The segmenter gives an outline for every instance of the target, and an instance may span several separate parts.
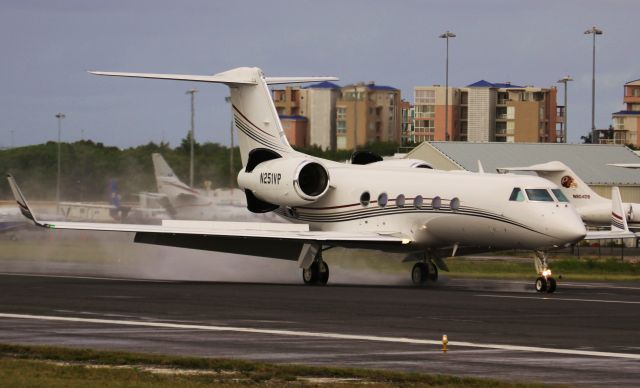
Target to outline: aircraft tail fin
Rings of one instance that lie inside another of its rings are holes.
[[[260,68],[240,67],[209,76],[193,75],[142,73],[105,72],[90,71],[93,74],[107,76],[161,79],[184,81],[216,83],[226,84],[230,88],[231,104],[234,125],[238,135],[243,166],[246,166],[250,151],[259,148],[265,148],[275,152],[284,157],[288,154],[296,153],[288,143],[272,98],[268,85],[288,83],[299,83],[338,80],[333,77],[265,77]]]
[[[48,227],[48,225],[40,222],[36,218],[34,213],[28,203],[24,195],[23,195],[14,178],[11,174],[7,174],[7,179],[11,189],[20,211],[25,217],[33,221],[36,225],[44,227]]]
[[[160,153],[153,153],[152,157],[158,192],[167,196],[170,202],[174,202],[178,196],[184,197],[197,196],[199,193],[191,187],[181,181],[175,174],[171,168]]]
[[[612,186],[612,202],[611,225],[611,232],[629,232],[628,224],[627,222],[619,189],[617,186]]]

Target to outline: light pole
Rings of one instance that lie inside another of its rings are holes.
[[[591,127],[592,133],[592,144],[596,144],[596,138],[595,115],[595,51],[595,47],[596,35],[602,35],[603,31],[594,26],[592,28],[584,32],[584,34],[589,34],[593,35],[592,64],[592,129]]]
[[[234,181],[235,177],[234,160],[234,131],[233,106],[231,106],[230,112],[231,110],[230,133],[230,181],[229,183],[231,188],[235,186]],[[228,96],[224,98],[227,103],[231,104],[231,98],[232,97]]]
[[[563,143],[567,143],[568,122],[568,118],[567,111],[568,113],[567,92],[567,83],[574,80],[568,75],[557,81],[559,83],[565,84],[564,85],[564,111],[562,141]]]
[[[457,36],[453,33],[447,30],[447,31],[438,37],[446,40],[446,68],[445,91],[445,140],[449,141],[451,138],[448,127],[448,97],[449,93],[448,88],[448,75],[449,53],[449,38],[453,38]]]
[[[358,113],[357,109],[358,97],[357,85],[358,84],[354,85],[354,152],[357,151],[358,143],[358,138],[357,134],[358,128]]]
[[[194,118],[195,112],[194,105],[195,95],[198,91],[196,88],[189,90],[185,94],[190,94],[191,110],[191,119],[190,142],[190,186],[193,187],[194,185],[194,141],[195,135]]]
[[[10,130],[11,140],[11,149],[15,148],[14,147],[14,130]]]
[[[66,117],[64,113],[59,112],[55,116],[58,120],[58,129],[57,158],[57,175],[56,198],[56,213],[59,213],[60,201],[60,189],[61,167],[61,134],[62,120]]]

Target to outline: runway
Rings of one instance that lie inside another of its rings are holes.
[[[640,380],[640,285],[633,284],[562,283],[555,294],[535,295],[529,282],[451,279],[444,284],[421,289],[393,286],[332,285],[323,288],[290,284],[151,281],[82,277],[4,274],[0,278],[0,343],[44,344],[215,357],[225,357],[300,364],[375,368],[572,384],[633,386]],[[440,341],[444,333],[448,336],[450,344],[448,353],[442,353]]]

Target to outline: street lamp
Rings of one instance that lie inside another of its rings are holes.
[[[568,75],[557,81],[559,83],[565,84],[564,85],[564,118],[563,125],[562,142],[567,143],[568,122],[568,118],[567,111],[568,113],[567,100],[567,83],[574,80]]]
[[[447,30],[447,31],[439,36],[439,38],[446,39],[446,65],[445,96],[445,140],[450,140],[451,138],[448,127],[448,97],[449,93],[448,88],[448,75],[449,53],[449,38],[453,38],[457,36],[453,33]]]
[[[194,185],[194,140],[195,136],[194,119],[195,112],[194,107],[194,101],[195,95],[198,91],[196,88],[189,90],[185,93],[191,95],[190,99],[191,105],[191,119],[190,142],[190,186],[193,187]]]
[[[596,140],[595,114],[595,43],[596,35],[602,35],[603,31],[594,26],[592,28],[584,32],[584,34],[589,35],[589,34],[593,35],[592,64],[592,129],[591,127],[592,133],[592,144],[595,144]]]
[[[230,186],[232,189],[235,185],[234,181],[235,177],[234,160],[234,123],[233,106],[231,106],[230,113],[231,111],[230,132]],[[232,104],[230,96],[225,97],[225,102]]]
[[[60,189],[61,167],[61,132],[62,120],[66,117],[65,114],[60,112],[55,115],[58,120],[58,128],[57,159],[57,176],[56,199],[56,208],[57,208],[56,212],[59,213],[60,209]]]
[[[10,130],[11,140],[11,149],[15,148],[14,147],[14,130]]]

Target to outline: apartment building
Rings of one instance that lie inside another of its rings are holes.
[[[556,105],[556,87],[546,88],[513,85],[509,83],[492,83],[482,80],[461,88],[450,87],[447,91],[442,85],[414,87],[414,120],[413,133],[410,137],[403,134],[403,139],[412,139],[413,144],[428,141],[511,142],[556,142],[556,123],[558,111]],[[448,91],[448,107],[446,103]]]
[[[340,97],[336,103],[336,137],[337,149],[355,149],[354,144],[359,147],[364,146],[369,142],[380,141],[386,142],[391,141],[400,142],[400,137],[402,117],[401,106],[401,95],[400,90],[389,86],[382,86],[372,83],[359,83],[342,87]]]
[[[373,82],[367,83],[359,83],[342,87],[330,82],[322,82],[303,88],[295,87],[273,90],[273,97],[275,105],[290,143],[298,146],[315,145],[325,149],[353,149],[355,144],[362,146],[374,141],[400,141],[402,117],[400,90],[389,86],[377,85]],[[301,135],[305,132],[306,136]]]
[[[609,142],[617,144],[632,144],[635,146],[640,146],[640,137],[638,133],[640,130],[640,79],[625,83],[623,101],[625,109],[612,114],[613,128],[613,137]]]

